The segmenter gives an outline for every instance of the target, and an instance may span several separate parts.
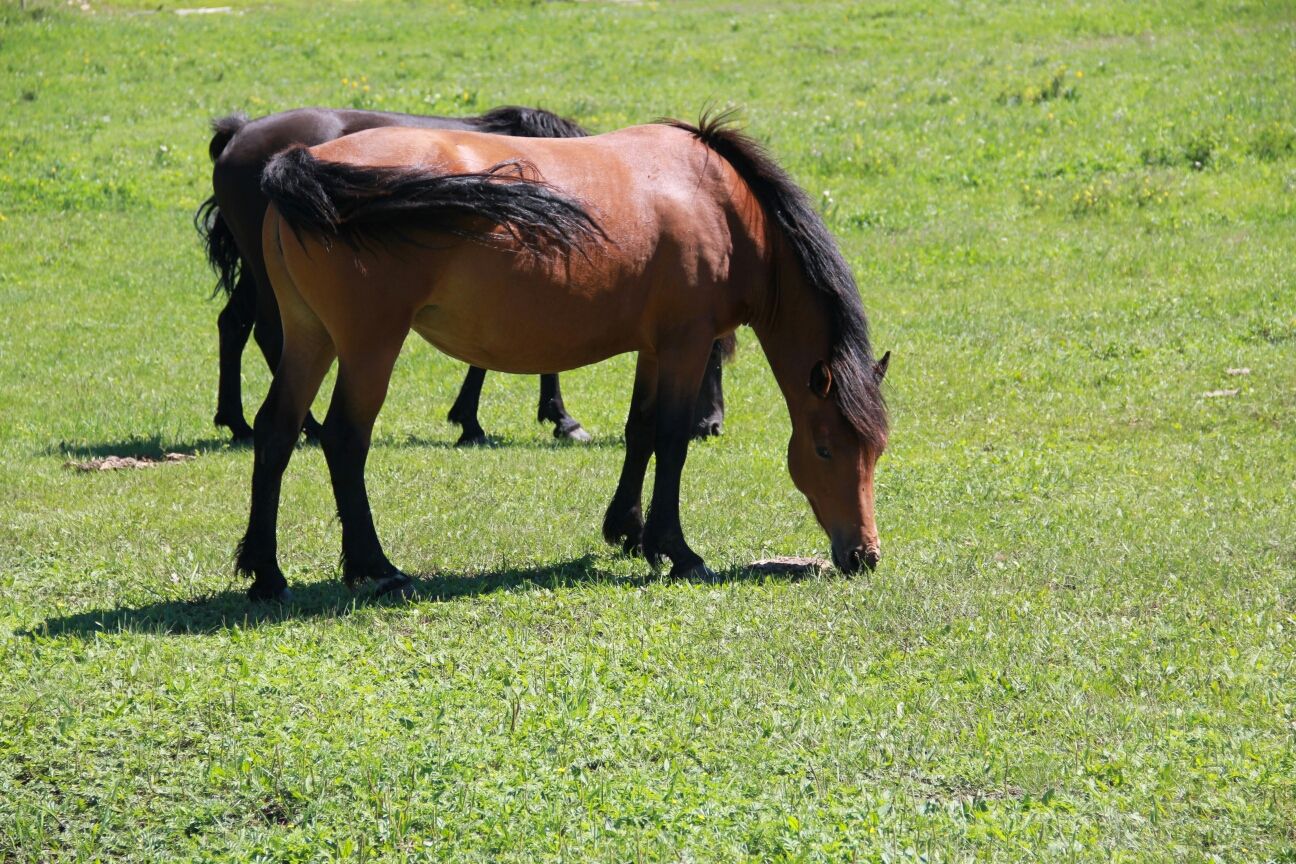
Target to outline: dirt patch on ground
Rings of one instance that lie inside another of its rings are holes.
[[[809,557],[775,557],[756,561],[749,565],[747,569],[757,572],[775,575],[809,575],[814,573],[831,569],[833,565],[824,559]]]
[[[163,454],[160,458],[120,456],[110,455],[81,462],[69,461],[65,464],[68,468],[83,472],[106,471],[128,469],[150,468],[160,465],[190,461],[196,457],[192,454],[188,454],[171,452]]]

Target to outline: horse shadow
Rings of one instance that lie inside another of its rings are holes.
[[[39,454],[45,456],[58,456],[68,459],[90,459],[114,456],[142,459],[162,460],[168,452],[195,455],[229,448],[238,449],[251,446],[232,442],[227,436],[212,436],[183,440],[173,440],[158,434],[144,436],[133,436],[124,439],[86,443],[61,441],[56,445],[48,446]]]
[[[196,456],[226,450],[253,450],[251,441],[236,441],[227,436],[211,436],[181,440],[168,439],[158,433],[115,440],[85,443],[64,441],[45,447],[38,456],[58,456],[64,459],[78,461],[116,456],[161,461],[169,452]],[[374,448],[475,451],[500,449],[538,451],[556,451],[566,449],[624,449],[624,437],[619,433],[579,443],[556,439],[547,435],[532,439],[508,436],[489,436],[487,442],[466,446],[458,445],[453,437],[443,439],[414,435],[374,440]],[[303,436],[298,446],[308,448],[318,446],[314,441]]]
[[[457,450],[468,451],[501,449],[539,451],[623,449],[625,445],[623,433],[612,435],[600,436],[586,442],[575,442],[563,439],[556,439],[551,435],[546,434],[533,437],[515,437],[511,435],[488,435],[485,442],[462,446],[452,437],[443,439],[417,435],[407,435],[396,438],[375,439],[374,448],[446,450]]]
[[[242,588],[198,594],[188,598],[163,600],[143,605],[98,609],[50,618],[15,635],[31,637],[75,636],[80,637],[126,632],[161,635],[209,635],[238,628],[244,630],[286,622],[347,617],[361,608],[449,602],[503,592],[568,589],[593,584],[635,589],[655,582],[720,584],[774,580],[792,582],[810,577],[799,573],[772,574],[740,566],[719,571],[713,578],[679,578],[649,573],[625,577],[598,568],[593,553],[561,562],[533,567],[505,568],[483,573],[437,573],[414,576],[415,593],[412,598],[381,597],[362,590],[352,592],[336,578],[292,585],[294,599],[289,604],[251,603]]]

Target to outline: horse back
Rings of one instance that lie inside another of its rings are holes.
[[[475,364],[504,371],[558,371],[626,351],[652,349],[682,325],[725,333],[748,320],[753,294],[768,276],[768,247],[761,209],[732,168],[685,131],[663,126],[646,126],[580,139],[516,139],[465,132],[378,127],[311,148],[316,159],[369,168],[429,168],[443,174],[480,173],[506,165],[586,208],[604,237],[569,254],[543,255],[404,232],[399,241],[384,229],[357,249],[342,244],[309,250],[311,260],[347,277],[351,286],[317,278],[313,282],[343,295],[373,297],[378,291],[399,307],[416,309],[415,329],[443,350]],[[516,344],[516,333],[546,331],[523,351]],[[560,334],[582,333],[581,343]]]

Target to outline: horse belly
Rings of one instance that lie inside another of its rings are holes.
[[[440,350],[465,362],[495,371],[525,374],[560,372],[594,363],[642,347],[638,317],[633,313],[635,292],[585,291],[571,283],[543,278],[526,278],[515,272],[512,278],[492,278],[481,270],[464,278],[445,277],[433,290],[430,303],[417,314],[413,329]]]

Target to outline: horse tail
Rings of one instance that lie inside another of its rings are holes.
[[[194,225],[203,242],[208,260],[218,277],[212,296],[222,292],[227,296],[232,295],[240,273],[242,262],[240,251],[237,246],[234,235],[221,213],[213,195],[203,201],[194,215]]]
[[[382,228],[404,240],[404,230],[415,229],[442,232],[487,245],[498,246],[505,240],[494,228],[499,225],[519,246],[536,253],[579,250],[584,241],[605,237],[594,218],[579,204],[542,181],[523,176],[532,166],[519,160],[502,163],[480,172],[441,174],[432,169],[360,166],[317,159],[305,146],[288,148],[272,158],[262,173],[261,189],[299,237],[303,230],[319,235],[328,246],[334,237],[356,247],[366,234]]]
[[[220,118],[214,119],[211,123],[213,134],[209,147],[210,158],[213,162],[217,160],[229,142],[248,122],[248,118],[239,112]]]
[[[203,201],[194,215],[194,226],[203,242],[209,263],[219,277],[213,295],[223,292],[228,296],[233,293],[241,269],[241,256],[232,232],[221,214],[213,194]],[[218,159],[234,136],[248,121],[244,115],[233,114],[212,121],[213,137],[209,145],[209,153],[213,163]]]
[[[574,122],[544,109],[516,106],[504,106],[490,110],[474,120],[482,132],[520,137],[549,138],[567,138],[586,137],[590,133]]]

